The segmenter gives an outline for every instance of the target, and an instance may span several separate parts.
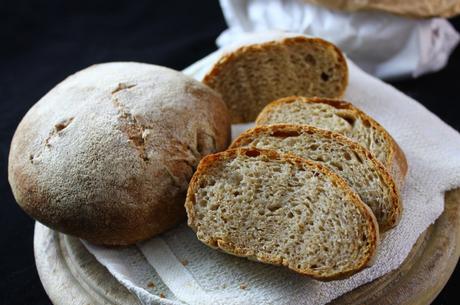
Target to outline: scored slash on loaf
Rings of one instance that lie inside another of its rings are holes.
[[[276,99],[292,95],[331,97],[342,97],[348,82],[348,70],[345,58],[340,50],[332,44],[319,38],[309,38],[302,36],[298,36],[258,44],[254,44],[242,47],[225,55],[214,65],[209,73],[204,77],[203,82],[221,94],[231,113],[232,123],[243,123],[253,121],[265,105]]]
[[[96,244],[113,245],[126,245],[150,238],[167,230],[185,220],[184,200],[189,180],[203,155],[226,149],[230,134],[229,116],[225,105],[218,93],[199,82],[177,71],[163,67],[133,62],[119,62],[94,65],[69,77],[54,88],[31,108],[18,126],[12,141],[9,157],[9,181],[16,201],[31,216],[53,229],[85,239]]]
[[[244,147],[254,147],[264,149],[271,149],[283,152],[290,152],[298,156],[323,164],[345,180],[371,209],[379,222],[380,230],[384,231],[396,225],[400,217],[402,209],[398,191],[393,180],[384,167],[370,152],[341,134],[305,125],[280,125],[259,126],[242,133],[229,148]]]
[[[297,272],[322,280],[330,280],[344,277],[357,272],[371,263],[377,248],[379,236],[378,225],[372,212],[348,185],[344,180],[322,165],[288,154],[278,153],[274,151],[251,148],[238,148],[207,156],[201,161],[190,183],[185,204],[188,216],[188,224],[196,233],[199,240],[211,247],[236,255],[266,263],[285,266]]]

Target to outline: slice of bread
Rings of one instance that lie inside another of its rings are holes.
[[[207,156],[201,161],[190,183],[185,204],[188,216],[188,224],[196,233],[199,240],[211,247],[220,249],[230,254],[244,257],[266,263],[285,266],[297,272],[322,280],[328,280],[340,278],[353,274],[370,264],[376,251],[379,237],[378,225],[372,212],[360,199],[344,180],[320,164],[289,154],[284,154],[271,150],[263,150],[252,148],[238,148]]]
[[[396,142],[384,128],[372,118],[348,102],[333,99],[317,98],[310,98],[295,96],[280,99],[271,103],[264,108],[259,115],[256,121],[256,125],[283,124],[306,124],[340,133],[348,137],[357,142],[374,154],[377,159],[385,165],[400,189],[402,188],[407,170],[407,162],[404,154]]]
[[[340,134],[306,125],[269,125],[256,127],[245,132],[236,139],[230,148],[243,147],[253,147],[263,149],[272,149],[282,152],[290,152],[300,157],[321,163],[343,178],[372,210],[378,221],[380,232],[385,231],[395,226],[399,221],[402,209],[399,193],[393,180],[383,165],[367,150],[355,142]]]
[[[316,38],[307,38],[303,36],[296,36],[258,44],[247,45],[227,54],[223,55],[204,78],[203,82],[220,93],[231,112],[232,123],[239,123],[252,122],[265,105],[276,99],[292,95],[331,97],[342,97],[348,82],[348,70],[345,58],[340,50],[332,44],[324,40]]]

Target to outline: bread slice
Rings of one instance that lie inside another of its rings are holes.
[[[399,193],[393,180],[383,165],[367,150],[355,142],[340,134],[306,125],[270,125],[256,127],[241,134],[230,147],[252,147],[264,149],[272,149],[282,152],[290,152],[296,155],[322,164],[327,167],[345,180],[371,209],[376,217],[379,224],[380,232],[386,231],[398,223],[402,209]]]
[[[250,148],[238,148],[207,156],[201,161],[190,183],[185,204],[188,216],[188,224],[196,233],[199,240],[211,247],[219,249],[231,254],[266,263],[285,266],[297,272],[322,280],[341,278],[357,272],[370,263],[376,251],[379,237],[378,225],[372,212],[351,189],[344,180],[320,164],[288,154],[282,154],[275,151]]]
[[[306,124],[340,133],[352,139],[360,144],[374,154],[377,159],[385,165],[400,189],[402,188],[407,170],[407,162],[404,154],[396,142],[384,128],[372,118],[351,104],[347,102],[339,100],[322,98],[310,98],[295,96],[280,99],[271,103],[264,108],[259,115],[256,121],[256,125],[281,124]]]
[[[287,96],[295,95],[329,97],[342,97],[348,82],[348,70],[345,58],[340,50],[332,44],[324,40],[316,38],[307,38],[303,36],[296,36],[259,44],[247,45],[223,56],[214,66],[208,74],[204,77],[203,82],[220,93],[231,112],[232,123],[253,122],[263,107],[273,100]]]

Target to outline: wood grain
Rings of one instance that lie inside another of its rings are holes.
[[[409,305],[430,304],[442,289],[451,275],[460,256],[460,189],[446,193],[445,202],[445,210],[438,220],[421,235],[403,264],[396,270],[384,276],[358,288],[334,300],[330,305],[345,304],[368,304],[391,305],[396,304]],[[52,302],[56,305],[81,305],[92,304],[96,305],[131,304],[139,304],[136,298],[113,277],[86,249],[78,239],[55,232],[38,223],[35,227],[34,248],[37,267],[43,285]]]

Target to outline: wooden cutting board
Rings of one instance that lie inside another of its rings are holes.
[[[451,275],[460,256],[460,189],[446,193],[445,200],[445,210],[438,220],[421,235],[403,264],[396,270],[384,276],[358,288],[334,300],[331,304],[377,304],[381,305],[408,304],[430,304],[442,289]],[[34,248],[36,263],[40,278],[47,293],[55,305],[87,305],[140,304],[135,297],[114,278],[86,249],[77,238],[58,233],[38,223],[35,227]]]

